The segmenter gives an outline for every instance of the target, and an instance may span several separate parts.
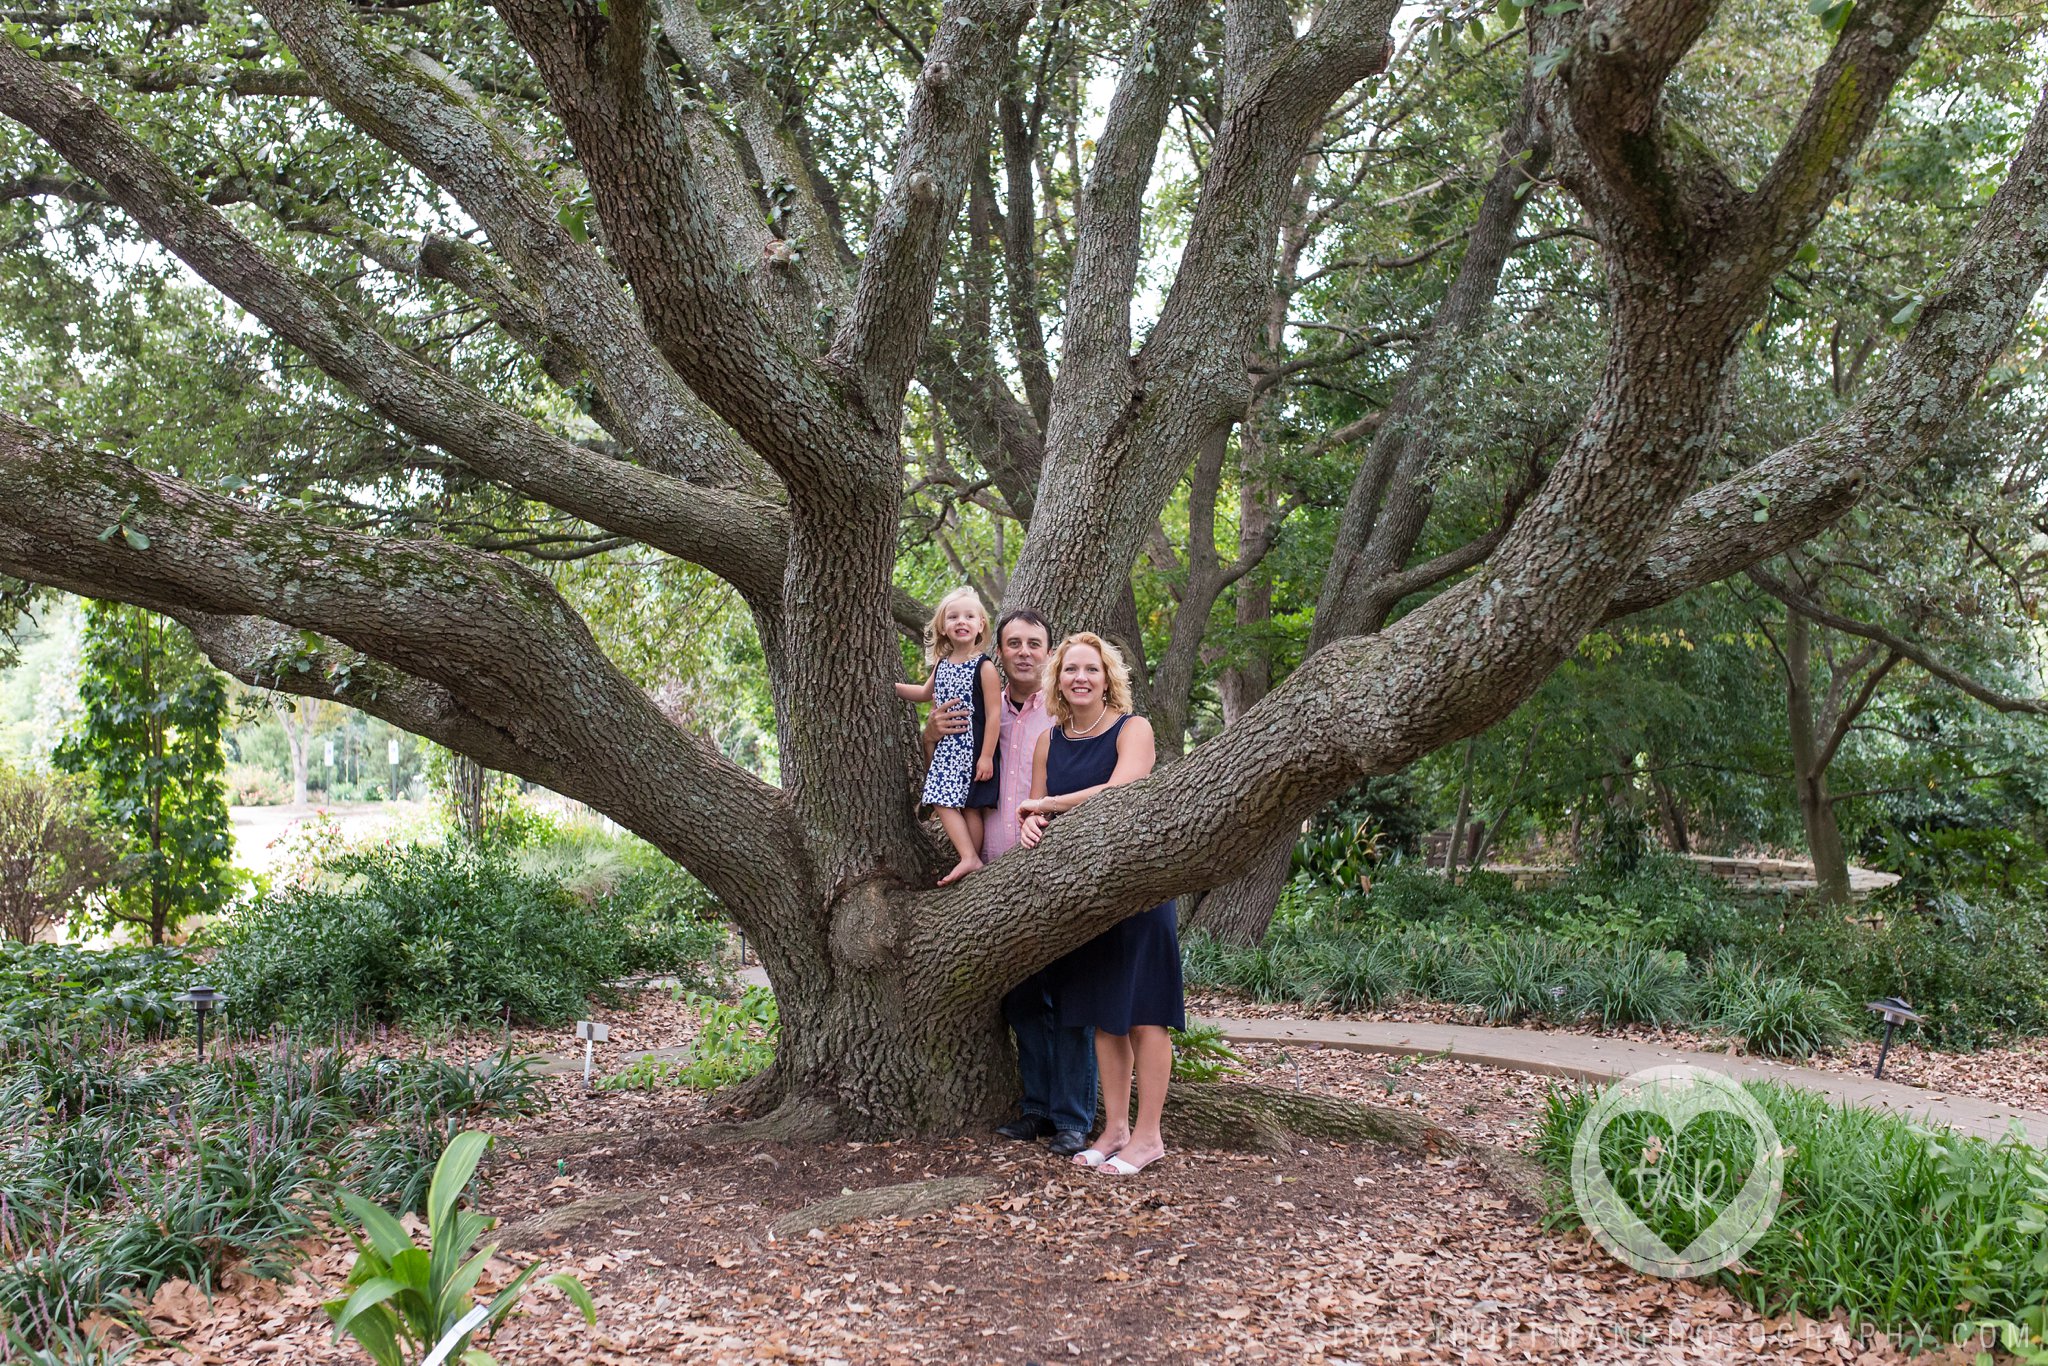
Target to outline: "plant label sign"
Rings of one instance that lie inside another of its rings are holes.
[[[608,1040],[608,1025],[585,1020],[576,1024],[576,1037],[585,1043],[584,1054],[583,1079],[586,1090],[590,1089],[593,1060],[594,1043]]]

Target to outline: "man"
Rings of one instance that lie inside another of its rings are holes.
[[[1021,1117],[997,1127],[1002,1135],[1025,1142],[1050,1137],[1049,1149],[1064,1157],[1085,1150],[1096,1107],[1096,1060],[1091,1029],[1059,1026],[1047,973],[1041,969],[1005,996],[1002,1009],[1016,1036],[1022,1097]],[[1042,672],[1050,652],[1050,626],[1036,610],[1022,608],[1005,613],[996,626],[996,646],[1006,685],[1002,703],[998,804],[986,819],[981,856],[988,863],[1017,845],[1020,824],[1019,807],[1030,796],[1034,752],[1039,738],[1053,725],[1042,695]],[[967,706],[953,702],[935,708],[924,732],[927,757],[941,736],[964,732],[971,723]]]

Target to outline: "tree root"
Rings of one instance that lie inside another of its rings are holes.
[[[579,1199],[506,1227],[501,1236],[501,1245],[510,1248],[522,1248],[544,1242],[583,1222],[606,1217],[646,1204],[650,1197],[644,1192],[615,1191],[600,1193]]]
[[[753,1143],[821,1143],[839,1136],[844,1127],[840,1116],[827,1103],[805,1096],[786,1096],[772,1111],[758,1117],[733,1123],[706,1126],[690,1134],[690,1140],[710,1146]]]
[[[949,1177],[874,1188],[829,1198],[780,1217],[770,1227],[777,1238],[799,1238],[813,1229],[828,1230],[839,1226],[879,1218],[907,1218],[983,1199],[998,1188],[998,1182],[986,1177]]]
[[[1251,1083],[1225,1082],[1178,1082],[1169,1088],[1163,1123],[1170,1142],[1190,1146],[1280,1154],[1293,1151],[1298,1138],[1319,1138],[1345,1142],[1374,1142],[1438,1157],[1466,1159],[1482,1167],[1508,1192],[1541,1206],[1544,1174],[1533,1162],[1503,1150],[1470,1142],[1407,1111]]]

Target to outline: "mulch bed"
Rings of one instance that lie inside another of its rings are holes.
[[[1469,1162],[1378,1147],[1309,1142],[1287,1157],[1177,1151],[1128,1181],[1078,1170],[1035,1147],[983,1137],[870,1144],[736,1146],[704,1143],[712,1106],[688,1090],[584,1093],[575,1077],[556,1077],[547,1115],[503,1125],[482,1206],[523,1243],[502,1253],[485,1285],[499,1284],[534,1254],[583,1278],[599,1299],[599,1328],[588,1331],[553,1290],[540,1291],[489,1348],[509,1363],[795,1362],[832,1363],[1212,1363],[1825,1361],[1869,1365],[1902,1359],[1884,1343],[1856,1340],[1838,1324],[1763,1321],[1719,1289],[1638,1277],[1580,1236],[1546,1232],[1539,1212]],[[353,1257],[345,1239],[311,1241],[297,1279],[281,1287],[236,1277],[211,1303],[178,1282],[156,1297],[150,1318],[172,1345],[148,1348],[136,1362],[337,1363],[363,1361],[351,1344],[333,1345],[318,1303],[336,1292]],[[1244,1050],[1254,1081],[1416,1108],[1447,1129],[1512,1148],[1525,1142],[1553,1080],[1444,1060],[1380,1058],[1341,1051],[1263,1046]],[[985,1178],[988,1193],[946,1209],[776,1237],[771,1224],[848,1191],[959,1177]],[[681,1043],[691,1025],[660,996],[614,1018],[613,1050]],[[435,1052],[479,1054],[491,1039],[436,1040]]]

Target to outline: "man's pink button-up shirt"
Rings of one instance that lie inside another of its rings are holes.
[[[983,860],[992,860],[1019,844],[1020,806],[1030,795],[1033,772],[1033,759],[1038,739],[1053,725],[1041,692],[1032,694],[1021,707],[1013,702],[1007,689],[1002,693],[1001,744],[998,804],[986,819],[982,847]]]

